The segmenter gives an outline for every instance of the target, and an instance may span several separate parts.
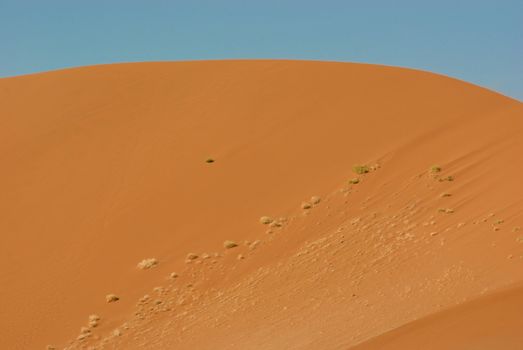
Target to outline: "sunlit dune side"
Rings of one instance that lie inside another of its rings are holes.
[[[505,335],[523,322],[523,318],[510,310],[520,304],[519,283],[523,283],[523,188],[521,184],[523,140],[523,104],[472,84],[425,72],[373,65],[294,61],[211,61],[205,62],[149,63],[94,66],[0,79],[0,214],[0,315],[0,349],[14,349],[238,349],[378,349],[384,344],[408,349],[447,330],[447,324],[468,324],[471,317],[478,321],[469,330],[490,328],[488,316],[507,317],[509,328],[491,327],[486,349],[512,348],[520,339]],[[457,344],[476,344],[470,332],[451,332]]]

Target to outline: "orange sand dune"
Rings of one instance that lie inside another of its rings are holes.
[[[289,61],[218,61],[210,62],[150,63],[95,66],[10,78],[0,79],[0,214],[0,349],[88,348],[103,349],[347,349],[410,323],[447,310],[456,310],[474,300],[523,281],[523,188],[521,184],[523,140],[523,104],[473,85],[429,73],[397,68],[356,64]],[[136,266],[145,258],[156,258],[160,264],[147,270]],[[491,349],[502,348],[505,340],[501,331],[493,336]],[[372,166],[366,174],[356,175],[351,168],[357,163]],[[260,217],[285,218],[272,225],[260,224]],[[101,318],[89,327],[87,318],[94,313]],[[225,249],[224,240],[234,240],[239,246]],[[106,303],[107,294],[117,294],[119,301]],[[447,318],[438,318],[433,329],[439,330]],[[428,171],[433,164],[442,167],[438,173]],[[313,204],[310,196],[320,196],[320,202]],[[199,255],[186,263],[188,253]],[[357,177],[360,183],[350,185],[349,180]],[[513,322],[523,326],[523,316]],[[401,328],[402,340],[410,336]]]
[[[503,349],[507,350],[511,349],[520,350],[523,343],[523,333],[521,332],[523,304],[523,288],[519,287],[461,305],[454,308],[412,323],[378,337],[365,344],[351,348],[355,350],[376,349],[460,349]]]

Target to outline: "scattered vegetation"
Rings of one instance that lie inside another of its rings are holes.
[[[454,210],[449,208],[439,208],[438,211],[439,212],[448,214],[453,213],[454,213]]]
[[[145,259],[138,263],[137,266],[140,269],[149,269],[158,265],[159,261],[155,258],[147,258],[149,259]]]
[[[117,301],[121,299],[116,295],[114,294],[109,294],[107,295],[106,296],[106,302],[108,303],[112,303]]]
[[[229,249],[233,248],[238,246],[239,245],[235,242],[230,240],[226,240],[223,244],[224,248]]]
[[[305,209],[310,209],[312,207],[311,203],[307,202],[303,202],[301,205],[301,208],[307,210]]]
[[[359,178],[354,178],[348,181],[350,182],[348,183],[353,184],[358,184],[360,182]]]
[[[198,255],[194,253],[189,253],[186,257],[186,262],[188,262],[194,260],[198,258]]]
[[[216,161],[212,158],[207,158],[206,161],[206,163],[213,163]]]
[[[442,193],[440,196],[443,198],[447,197],[451,197],[453,195],[449,193]]]
[[[430,173],[434,173],[432,174],[438,173],[442,171],[442,168],[440,166],[434,165],[430,167]]]
[[[358,174],[360,175],[364,174],[369,173],[370,169],[367,165],[356,165],[354,166],[353,167],[353,171]]]
[[[262,216],[260,219],[260,223],[264,224],[266,225],[271,223],[272,221],[273,223],[273,219],[267,216]]]

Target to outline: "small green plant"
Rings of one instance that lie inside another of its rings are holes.
[[[349,182],[351,184],[358,184],[360,182],[359,178],[352,178],[354,179],[350,179]]]
[[[360,175],[364,174],[369,173],[370,169],[367,165],[356,165],[354,166],[353,167],[353,171],[358,174]]]
[[[215,161],[215,160],[211,158],[207,158],[209,159],[206,159],[206,163],[214,163]]]
[[[442,168],[440,166],[434,165],[430,168],[430,172],[433,173],[438,173],[442,171]]]

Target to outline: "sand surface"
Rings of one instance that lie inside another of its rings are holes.
[[[372,65],[292,61],[217,61],[209,62],[149,63],[94,66],[0,79],[0,349],[85,349],[351,349],[419,349],[420,342],[433,342],[433,348],[453,348],[438,335],[445,334],[463,349],[519,349],[522,338],[512,331],[523,326],[522,297],[523,267],[523,104],[483,88],[432,73]],[[355,174],[353,165],[368,165],[368,174]],[[506,328],[492,321],[493,317],[506,320]],[[263,215],[273,219],[271,225],[259,222]],[[107,303],[106,297],[112,294],[119,300]]]
[[[381,349],[386,350],[399,349],[443,349],[454,350],[473,349],[478,350],[491,349],[517,350],[522,348],[523,340],[522,323],[523,301],[523,287],[512,287],[507,290],[474,300],[436,314],[408,324],[351,349],[360,350]]]

